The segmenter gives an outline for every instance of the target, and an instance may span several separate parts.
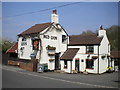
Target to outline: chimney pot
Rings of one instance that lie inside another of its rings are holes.
[[[53,10],[53,14],[57,14],[57,10]]]

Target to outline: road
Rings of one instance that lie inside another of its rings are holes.
[[[30,72],[17,68],[10,66],[3,66],[2,71],[2,87],[5,88],[118,88],[118,82],[119,84],[118,77],[118,73],[114,73],[98,75],[94,75],[92,74],[88,75],[78,74],[67,74],[51,72],[42,73]]]

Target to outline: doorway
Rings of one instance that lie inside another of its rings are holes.
[[[60,70],[60,53],[55,53],[55,70]]]
[[[80,70],[79,71],[79,67],[80,63],[79,65],[80,61],[79,60],[75,60],[75,70],[79,72]]]

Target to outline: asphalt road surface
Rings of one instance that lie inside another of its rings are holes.
[[[9,66],[3,66],[2,69],[2,88],[118,88],[119,81],[118,78],[118,73],[109,73],[100,75],[96,75],[90,74],[91,75],[75,74],[67,74],[51,72],[42,73],[30,72],[17,68]]]

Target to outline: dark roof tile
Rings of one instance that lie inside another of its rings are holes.
[[[111,51],[111,58],[120,58],[120,51]]]
[[[6,51],[6,53],[18,53],[16,52],[18,49],[18,42],[16,42],[13,46]]]
[[[54,23],[49,22],[47,23],[37,24],[31,27],[25,31],[18,35],[18,36],[23,35],[36,33],[40,32],[44,30],[48,27],[52,25]]]
[[[61,57],[60,59],[63,60],[72,60],[76,54],[78,52],[79,48],[68,48]]]
[[[103,38],[104,37],[99,37],[95,34],[90,34],[92,35],[74,35],[70,36],[69,46],[70,45],[91,45],[100,44],[100,43]]]

